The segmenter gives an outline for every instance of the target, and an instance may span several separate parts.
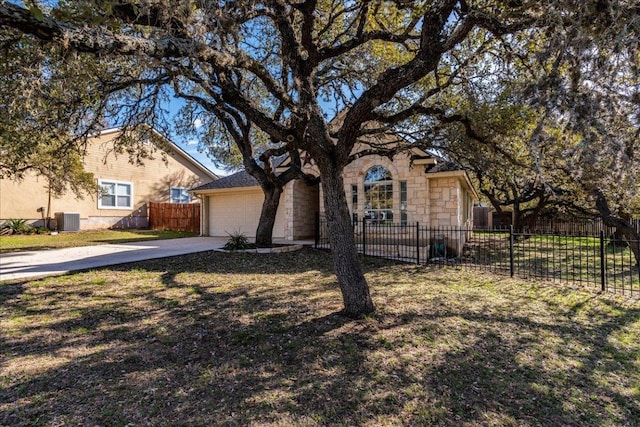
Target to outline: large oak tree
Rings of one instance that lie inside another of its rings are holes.
[[[3,41],[16,40],[10,49],[19,50],[20,43],[54,49],[60,55],[77,55],[98,64],[96,95],[105,108],[116,106],[115,100],[129,107],[117,111],[133,119],[142,118],[140,106],[167,90],[230,124],[225,129],[231,133],[255,127],[269,137],[271,147],[261,154],[266,166],[272,156],[303,151],[309,154],[319,171],[336,273],[347,316],[363,316],[375,309],[358,259],[341,175],[359,138],[375,139],[375,135],[409,124],[414,116],[425,116],[445,122],[456,121],[455,107],[443,101],[454,88],[471,83],[489,89],[495,83],[492,74],[510,72],[509,64],[516,54],[546,65],[562,47],[558,40],[571,29],[589,25],[616,26],[621,22],[608,19],[614,12],[635,7],[631,3],[602,1],[585,4],[569,0],[552,0],[542,9],[537,1],[466,0],[390,1],[274,0],[264,1],[66,0],[49,9],[36,2],[0,2],[0,25]],[[340,110],[339,120],[331,119]]]

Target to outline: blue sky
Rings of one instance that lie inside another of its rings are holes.
[[[218,176],[226,176],[233,172],[216,167],[213,162],[208,156],[206,152],[201,152],[198,150],[199,142],[196,137],[188,138],[177,135],[173,128],[171,128],[167,136],[170,140],[181,148],[191,156]],[[165,108],[169,115],[169,121],[176,120],[176,116],[181,108],[184,104],[184,101],[178,98],[173,98]],[[193,125],[198,128],[202,125],[197,118]]]
[[[201,152],[198,150],[199,142],[195,137],[188,139],[181,136],[177,136],[172,129],[170,134],[168,136],[171,140],[173,142],[184,150],[190,155],[219,176],[226,176],[235,172],[222,169],[215,166],[213,162],[208,156],[206,152]],[[180,107],[185,103],[182,99],[174,98],[168,108],[169,114],[172,115],[176,115]],[[332,118],[334,117],[337,111],[335,105],[325,101],[320,101],[321,108]],[[199,119],[195,120],[194,125],[197,129],[200,126]]]
[[[200,153],[197,149],[197,145],[183,144],[179,142],[175,143],[182,148],[190,155],[201,163],[206,167],[219,176],[225,176],[230,174],[229,171],[217,168],[205,153]]]
[[[194,139],[183,141],[182,138],[177,137],[174,135],[170,135],[170,139],[177,145],[183,149],[190,155],[201,163],[206,167],[219,176],[225,176],[230,174],[230,172],[219,168],[215,166],[211,159],[208,157],[207,153],[203,153],[198,150],[198,141]]]

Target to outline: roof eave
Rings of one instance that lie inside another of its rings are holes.
[[[244,192],[260,190],[259,184],[254,186],[230,187],[223,188],[203,189],[199,189],[187,190],[190,194],[197,195],[211,195],[219,193]]]
[[[462,178],[468,188],[472,194],[475,200],[479,200],[479,197],[475,189],[470,180],[469,176],[465,170],[452,170],[454,171],[430,172],[425,174],[427,178],[449,178],[453,177],[458,178]]]

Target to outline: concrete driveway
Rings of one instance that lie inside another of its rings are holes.
[[[167,257],[218,249],[224,245],[229,238],[203,237],[185,238],[92,246],[0,254],[0,281],[58,275],[78,270],[82,270],[150,259]]]

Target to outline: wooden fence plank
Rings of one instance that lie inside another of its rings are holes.
[[[181,231],[200,232],[200,203],[187,204],[149,202],[149,225],[151,229]]]

